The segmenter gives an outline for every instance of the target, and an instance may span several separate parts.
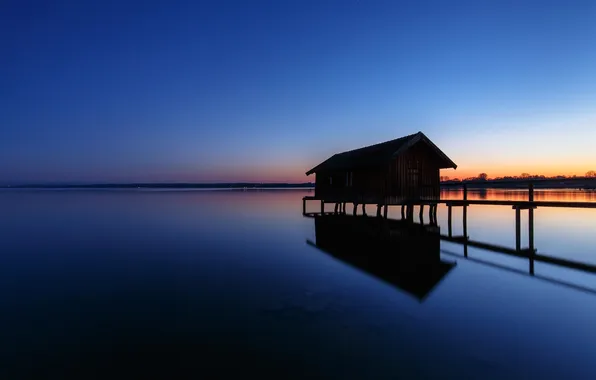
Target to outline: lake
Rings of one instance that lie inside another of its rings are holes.
[[[466,259],[461,245],[441,241],[436,257],[447,270],[422,298],[314,246],[323,240],[324,226],[302,215],[302,196],[314,194],[309,190],[192,190],[8,190],[0,192],[0,379],[41,378],[229,378],[274,376],[278,378],[370,378],[379,379],[456,378],[461,379],[546,378],[594,379],[596,375],[596,275],[536,262],[534,276],[528,275],[528,261],[470,247]],[[596,264],[596,210],[539,208],[535,212],[535,245],[539,253]],[[515,212],[508,206],[469,206],[468,211],[468,235],[474,240],[515,247]],[[596,201],[596,192],[536,190],[535,200]],[[489,190],[469,191],[470,199],[528,199],[524,191]],[[345,238],[341,247],[349,246],[355,232],[336,228],[333,239]],[[438,207],[438,221],[442,234],[446,229],[446,207]],[[461,208],[454,208],[454,233],[461,234]],[[376,246],[354,245],[362,256],[373,255]],[[444,191],[444,198],[461,199],[461,191]],[[523,234],[527,231],[527,212],[522,213]],[[400,209],[391,207],[389,217],[398,218]],[[391,275],[392,267],[385,267],[383,273]]]

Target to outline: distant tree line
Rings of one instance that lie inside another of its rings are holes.
[[[533,180],[561,180],[573,178],[575,179],[583,177],[575,175],[571,176],[560,175],[554,176],[534,175],[527,173],[523,173],[518,176],[508,176],[489,178],[487,173],[481,173],[474,177],[469,177],[461,179],[459,178],[451,178],[448,176],[440,176],[440,182],[445,183],[453,183],[475,181],[514,181],[518,180],[522,181]],[[596,178],[596,170],[591,170],[586,172],[583,178]]]

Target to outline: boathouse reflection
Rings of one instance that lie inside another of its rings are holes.
[[[407,221],[361,216],[337,215],[314,216],[316,242],[307,241],[322,251],[340,260],[382,280],[408,293],[422,302],[453,267],[456,264],[440,260],[440,231],[438,226],[414,224]]]

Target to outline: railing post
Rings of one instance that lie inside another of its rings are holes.
[[[303,198],[303,215],[306,215],[306,200],[307,199]]]
[[[534,200],[534,187],[533,183],[530,182],[529,187],[529,202],[533,202]]]
[[[387,219],[388,213],[388,206],[386,203],[384,206],[384,218]]]
[[[464,183],[463,186],[463,200],[466,201],[467,199],[467,184]]]
[[[518,206],[514,206],[516,213],[516,250],[519,251],[521,250],[521,211],[519,207]]]
[[[321,215],[324,215],[324,207],[325,203],[324,200],[321,200]]]
[[[424,204],[422,204],[421,203],[420,208],[419,214],[420,224],[424,224],[423,221],[423,216]]]

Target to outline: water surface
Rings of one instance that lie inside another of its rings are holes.
[[[301,216],[301,199],[309,190],[233,191],[39,190],[0,192],[0,309],[0,377],[8,379],[33,378],[130,378],[141,377],[186,378],[270,375],[284,378],[491,378],[595,378],[596,326],[596,276],[537,262],[535,277],[527,275],[528,261],[470,248],[468,259],[461,257],[462,246],[441,242],[441,260],[455,264],[423,300],[393,285],[325,253],[306,242],[316,240],[314,219]],[[543,253],[596,264],[596,210],[550,209],[536,209],[536,248]],[[468,210],[468,233],[472,239],[514,247],[514,210],[505,206],[471,206]],[[536,200],[594,201],[590,192],[536,192]],[[524,197],[523,192],[470,192],[470,197]],[[440,207],[439,228],[446,231],[446,210]],[[400,209],[394,208],[389,215],[397,218]],[[456,198],[459,194],[451,192],[443,195]]]

